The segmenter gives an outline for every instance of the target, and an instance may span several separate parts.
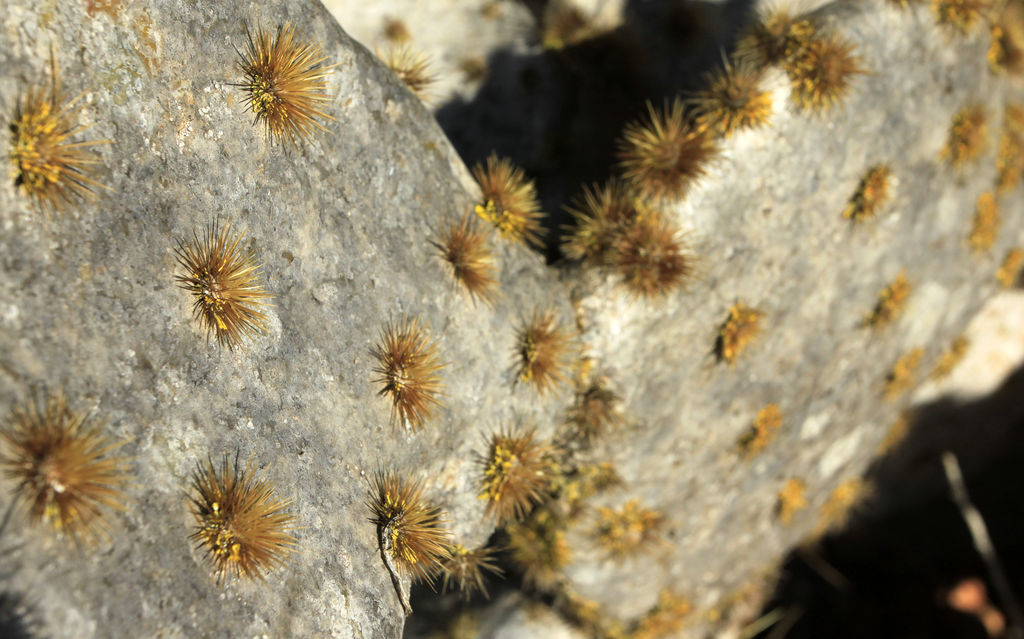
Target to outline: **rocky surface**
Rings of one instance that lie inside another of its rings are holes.
[[[502,299],[493,307],[473,303],[453,284],[429,239],[441,223],[471,209],[478,193],[462,160],[429,110],[346,32],[345,10],[335,20],[318,4],[270,3],[237,5],[160,0],[150,3],[16,3],[2,17],[0,112],[10,119],[28,86],[47,82],[52,43],[67,93],[82,96],[86,139],[109,139],[96,178],[110,188],[57,214],[44,214],[8,180],[0,188],[0,404],[5,411],[41,389],[64,389],[73,408],[91,408],[134,459],[126,509],[114,517],[115,534],[97,548],[75,550],[15,512],[0,538],[14,565],[0,587],[31,602],[45,636],[292,636],[399,637],[405,622],[365,508],[368,474],[383,466],[425,477],[428,494],[446,508],[454,536],[467,546],[483,543],[495,528],[477,494],[484,435],[501,426],[530,421],[546,436],[559,428],[573,393],[568,386],[540,398],[510,371],[517,327],[534,309],[550,307],[579,330],[582,351],[622,398],[628,427],[595,444],[585,459],[614,462],[625,485],[596,498],[567,533],[572,554],[564,586],[615,619],[636,620],[669,588],[693,601],[693,633],[711,632],[722,608],[822,524],[821,508],[837,485],[860,474],[909,398],[883,400],[884,379],[898,357],[923,347],[922,378],[998,284],[993,276],[1007,250],[1020,243],[1021,189],[999,198],[1003,229],[992,249],[976,255],[967,244],[977,197],[994,186],[996,142],[1009,80],[988,71],[986,30],[960,36],[937,26],[926,6],[906,10],[876,1],[825,5],[818,16],[854,40],[867,69],[845,101],[822,115],[792,108],[784,75],[772,77],[775,107],[769,128],[732,137],[707,178],[671,209],[701,261],[700,277],[687,289],[658,300],[636,300],[603,272],[545,265],[543,257],[517,245],[498,244]],[[201,553],[187,538],[194,525],[185,492],[196,462],[235,451],[253,460],[294,504],[300,542],[290,563],[261,582],[216,584]],[[248,27],[290,22],[336,65],[328,77],[328,130],[297,150],[271,145],[245,108],[236,61]],[[273,295],[268,334],[235,351],[219,348],[191,318],[191,298],[176,285],[175,245],[218,219],[247,230],[245,244],[261,259],[266,287]],[[371,351],[384,324],[407,315],[421,317],[440,342],[447,405],[436,425],[412,434],[390,424],[388,402],[377,395]],[[633,498],[665,514],[660,542],[633,558],[612,560],[593,538],[598,506],[620,506]],[[940,157],[955,111],[983,98],[991,137],[982,157],[958,172]],[[841,213],[869,165],[887,161],[899,181],[895,196],[874,221],[853,225]],[[715,361],[716,333],[737,299],[764,311],[763,332],[733,366]],[[913,288],[900,319],[880,330],[862,326],[881,289],[904,269]],[[768,450],[745,460],[737,448],[759,408],[778,403],[784,423]],[[790,478],[805,481],[807,505],[786,525],[775,516],[779,492]],[[513,19],[495,23],[492,42],[517,32]],[[513,3],[501,2],[503,12],[523,16]]]
[[[912,347],[926,350],[920,374],[925,376],[983,300],[999,286],[993,276],[1008,248],[1020,242],[1019,191],[1004,202],[1005,224],[997,249],[974,256],[966,243],[977,197],[993,183],[995,147],[989,146],[986,158],[959,175],[939,160],[953,113],[982,94],[1000,100],[1002,81],[989,73],[985,59],[987,36],[958,39],[934,26],[927,11],[906,13],[875,3],[842,4],[821,10],[842,32],[856,39],[870,73],[859,80],[848,101],[827,117],[810,117],[789,108],[784,80],[777,87],[777,110],[768,133],[743,134],[726,143],[719,168],[676,209],[706,261],[707,275],[687,293],[658,306],[632,303],[604,284],[582,298],[585,342],[614,378],[641,429],[628,435],[629,447],[610,445],[607,450],[631,486],[629,494],[673,515],[671,556],[645,560],[671,569],[657,572],[634,564],[579,562],[567,571],[582,592],[628,618],[654,604],[659,589],[671,586],[691,593],[706,608],[747,581],[759,557],[765,567],[812,528],[829,493],[843,480],[858,476],[904,403],[883,401],[882,383],[895,362]],[[717,329],[737,299],[766,312],[764,335],[734,367],[715,363],[711,354]],[[874,224],[852,226],[840,214],[869,165],[889,162],[899,180],[896,196]],[[744,464],[735,449],[759,409],[769,403],[778,404],[786,417],[771,454]],[[875,331],[863,325],[880,291],[905,268],[914,288],[905,314],[894,324]],[[779,491],[789,478],[800,478],[816,495],[788,527],[770,517]],[[737,569],[736,554],[753,559],[748,571]],[[929,72],[906,75],[901,70],[919,64]],[[643,375],[636,374],[636,362],[650,362]]]

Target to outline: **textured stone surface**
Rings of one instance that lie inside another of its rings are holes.
[[[966,243],[976,198],[995,182],[994,156],[1006,81],[986,68],[987,35],[956,36],[935,26],[927,7],[903,11],[886,2],[835,3],[820,15],[856,41],[868,69],[843,105],[823,115],[806,115],[791,108],[784,76],[773,78],[777,106],[770,128],[733,137],[707,179],[672,209],[702,261],[701,277],[691,288],[660,301],[634,300],[600,272],[544,267],[541,257],[517,246],[500,247],[502,301],[494,308],[472,304],[452,284],[427,240],[437,224],[470,208],[476,192],[468,172],[427,109],[317,5],[158,2],[13,4],[2,18],[0,117],[11,118],[18,98],[35,79],[45,80],[53,41],[68,93],[82,92],[88,139],[109,138],[98,178],[113,189],[58,216],[43,216],[6,180],[0,189],[0,410],[27,399],[35,388],[63,388],[76,408],[94,407],[135,458],[128,510],[114,519],[117,532],[108,545],[81,553],[29,526],[19,510],[0,538],[0,549],[15,548],[12,574],[0,586],[33,602],[47,636],[292,636],[399,637],[404,621],[365,509],[366,474],[386,465],[427,477],[428,492],[448,510],[454,535],[467,545],[482,543],[492,531],[475,486],[483,432],[530,419],[547,435],[556,428],[570,399],[568,389],[539,401],[529,389],[514,386],[510,368],[517,321],[536,307],[552,305],[566,322],[578,320],[584,350],[621,396],[631,425],[593,448],[591,459],[614,461],[626,485],[593,501],[595,507],[639,498],[666,514],[665,544],[624,563],[606,559],[592,538],[593,510],[570,530],[569,586],[616,618],[633,619],[651,608],[664,587],[692,598],[697,620],[758,578],[780,555],[818,526],[818,510],[839,481],[859,475],[906,400],[883,402],[882,379],[902,352],[923,346],[926,373],[996,285],[993,275],[1007,248],[1020,243],[1021,190],[1000,199],[1004,228],[993,250],[974,256]],[[284,496],[294,498],[300,544],[292,563],[260,582],[217,587],[187,536],[193,525],[184,492],[196,461],[236,450],[255,459]],[[242,104],[235,49],[244,44],[244,25],[276,25],[291,20],[338,65],[328,76],[330,131],[296,152],[270,146]],[[192,320],[189,295],[175,286],[174,243],[216,220],[232,220],[264,263],[266,288],[275,295],[269,333],[241,352],[219,349]],[[413,435],[388,425],[388,402],[376,395],[371,350],[383,325],[406,314],[421,316],[441,341],[448,406],[438,424]],[[991,126],[988,150],[959,173],[939,158],[955,110],[984,98]],[[764,333],[731,369],[712,356],[716,331],[737,299],[765,311]],[[840,214],[867,167],[889,161],[899,181],[895,197],[874,222],[854,226]],[[904,316],[877,332],[860,326],[882,287],[905,268],[914,290]],[[736,447],[760,407],[779,403],[785,423],[770,449],[748,462]],[[777,492],[794,476],[807,482],[809,507],[784,526],[774,516]]]
[[[866,66],[875,72],[859,79],[848,100],[825,117],[796,113],[788,104],[785,79],[777,84],[777,110],[768,133],[745,133],[726,143],[718,169],[676,209],[705,262],[706,276],[688,292],[659,305],[629,302],[609,284],[598,284],[582,300],[586,344],[614,379],[640,427],[606,446],[631,489],[607,501],[618,504],[637,495],[670,515],[672,551],[617,565],[584,555],[566,571],[579,591],[623,617],[637,616],[653,604],[661,587],[691,593],[698,608],[710,608],[808,533],[833,487],[860,474],[903,404],[883,401],[882,382],[896,359],[913,347],[926,349],[920,375],[926,375],[984,298],[997,288],[994,274],[1007,248],[1020,243],[1020,189],[1001,202],[1005,227],[994,250],[974,256],[966,243],[978,194],[993,187],[994,137],[982,159],[958,175],[939,159],[954,111],[985,95],[993,127],[1000,120],[1003,85],[986,67],[987,36],[981,31],[964,40],[934,26],[928,11],[906,13],[882,3],[839,3],[820,14],[857,42]],[[764,333],[732,369],[711,357],[716,331],[736,299],[765,311]],[[856,227],[840,214],[869,165],[890,162],[899,181],[896,196],[875,222]],[[895,324],[876,331],[861,326],[882,288],[905,268],[914,288],[906,313]],[[769,453],[745,464],[735,449],[759,408],[777,402],[785,422]],[[784,527],[773,516],[778,490],[793,477],[807,481],[810,506]],[[574,545],[587,548],[587,530],[582,526]],[[640,376],[637,362],[648,362]]]
[[[392,46],[406,45],[410,50],[426,55],[436,81],[427,92],[429,106],[440,106],[453,99],[469,99],[483,78],[474,78],[465,71],[475,67],[486,73],[487,56],[495,50],[506,48],[525,51],[529,40],[536,37],[533,16],[523,4],[516,2],[496,2],[492,0],[448,0],[426,3],[409,0],[370,3],[347,0],[328,0],[324,4],[348,33],[371,50],[383,54]],[[388,37],[387,28],[399,22],[409,36],[403,41]]]
[[[415,619],[411,618],[406,630],[406,636],[435,636],[482,639],[530,639],[541,637],[552,639],[584,639],[587,635],[579,629],[574,628],[546,605],[531,601],[519,593],[511,592],[497,597],[484,608],[470,608],[455,615],[447,620],[445,634],[438,632],[436,626],[426,629],[417,625]]]

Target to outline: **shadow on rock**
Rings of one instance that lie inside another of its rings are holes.
[[[948,450],[958,459],[971,500],[983,517],[995,549],[1019,602],[1024,584],[1024,546],[1018,541],[1024,518],[1020,487],[1024,482],[1024,368],[1020,369],[989,397],[966,404],[944,399],[918,409],[906,438],[870,468],[865,478],[873,488],[870,499],[855,511],[846,527],[792,553],[785,562],[773,596],[762,612],[779,620],[758,638],[849,637],[998,637],[998,624],[1009,621],[958,507],[953,503],[940,456]]]
[[[0,638],[7,639],[33,639],[39,636],[39,632],[34,610],[23,595],[8,591],[0,591]],[[0,573],[0,582],[9,580],[18,568],[17,562],[12,559],[21,546],[8,546],[3,542],[4,534],[8,530],[14,508],[13,501],[6,510],[0,524],[0,547],[5,547],[0,552],[0,566],[5,567]]]
[[[33,639],[38,636],[37,631],[37,625],[33,620],[33,611],[22,596],[8,592],[0,593],[0,637],[7,639]]]
[[[616,142],[625,124],[645,114],[647,102],[656,104],[696,89],[703,74],[717,67],[749,13],[751,0],[735,0],[724,3],[688,0],[631,0],[626,7],[624,24],[616,29],[529,54],[500,49],[489,57],[487,79],[471,101],[455,100],[439,108],[436,118],[468,166],[476,165],[493,152],[511,159],[535,179],[548,230],[546,254],[550,261],[558,258],[561,229],[572,220],[562,209],[586,184],[606,180],[614,171]],[[540,25],[551,0],[527,2]]]

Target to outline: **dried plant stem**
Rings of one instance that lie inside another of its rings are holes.
[[[768,639],[784,639],[796,624],[802,617],[805,611],[802,606],[798,605],[784,610],[784,617],[781,619],[768,636]]]
[[[760,634],[770,628],[783,619],[786,613],[785,609],[781,607],[776,607],[767,613],[756,619],[740,630],[739,639],[750,639]]]
[[[392,527],[397,521],[393,518],[386,525],[378,527],[379,542],[381,555],[386,567],[390,573],[393,584],[406,616],[411,615],[413,613],[409,599],[408,593],[406,593],[397,570],[392,560],[392,554],[394,550],[391,543],[392,533]]]
[[[950,487],[951,496],[968,528],[977,551],[983,559],[992,582],[1012,622],[1012,626],[1007,628],[1005,637],[1018,638],[1024,636],[1024,613],[1016,599],[988,533],[987,527],[981,514],[971,501],[964,481],[962,472],[956,456],[952,452],[943,452],[942,461],[945,475]]]
[[[831,564],[819,553],[817,548],[809,547],[801,547],[797,552],[806,564],[820,576],[837,590],[844,592],[848,592],[853,589],[852,585],[846,577],[836,568]]]

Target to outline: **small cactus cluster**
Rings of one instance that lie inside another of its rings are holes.
[[[532,512],[526,519],[508,524],[505,529],[508,537],[507,546],[513,563],[522,570],[524,580],[535,587],[543,589],[554,589],[562,582],[561,572],[569,562],[572,552],[566,540],[565,532],[567,524],[563,517],[547,508],[539,508]]]
[[[484,459],[484,475],[480,497],[487,502],[487,507],[499,523],[523,518],[543,497],[556,472],[553,451],[548,445],[537,440],[533,430],[529,429],[518,433],[504,431],[496,433],[491,437],[488,453]]]
[[[626,421],[621,408],[621,399],[610,386],[610,380],[603,378],[595,380],[588,380],[579,385],[574,404],[569,410],[568,423],[572,430],[572,435],[585,443],[598,439],[621,428]]]
[[[44,210],[59,211],[81,198],[96,198],[97,190],[107,188],[91,176],[94,166],[101,164],[101,160],[88,147],[109,144],[111,140],[72,141],[88,127],[77,124],[76,99],[68,99],[61,89],[56,51],[52,53],[50,86],[34,86],[20,99],[10,126],[12,136],[9,156],[13,164],[14,184]]]
[[[889,452],[905,440],[911,429],[913,419],[913,415],[912,411],[908,410],[900,413],[890,424],[882,440],[879,444],[877,451],[879,455],[883,455]]]
[[[958,170],[981,155],[987,145],[988,132],[986,112],[982,106],[975,104],[964,107],[955,114],[949,132],[947,144],[943,151],[943,155]]]
[[[403,42],[398,44],[393,44],[386,48],[384,52],[378,55],[391,72],[419,98],[424,99],[427,95],[427,90],[437,80],[430,69],[430,59],[425,55],[413,50]]]
[[[321,109],[332,100],[325,92],[327,77],[332,67],[322,65],[326,58],[317,44],[306,42],[296,37],[294,25],[282,25],[274,35],[259,25],[253,34],[247,26],[245,50],[240,53],[239,69],[246,78],[246,83],[239,85],[245,90],[245,103],[255,122],[263,124],[268,138],[286,142],[295,147],[311,138],[317,131],[326,133],[328,129],[319,121],[335,119]]]
[[[966,355],[970,345],[970,341],[965,335],[959,335],[952,342],[946,350],[944,350],[931,372],[930,378],[934,380],[942,380],[948,377],[957,367]]]
[[[374,381],[382,385],[379,394],[388,396],[391,400],[393,421],[409,429],[416,430],[433,420],[438,409],[442,407],[443,384],[438,373],[447,365],[440,360],[437,344],[432,342],[429,335],[417,319],[407,319],[388,326],[381,331],[380,342],[373,352],[379,363],[373,371],[381,376]]]
[[[399,573],[408,574],[420,579],[431,579],[439,573],[450,546],[447,532],[442,526],[445,520],[439,508],[424,500],[422,481],[410,481],[396,472],[380,470],[376,473],[371,482],[371,495],[367,505],[374,515],[371,521],[377,525],[381,541],[381,552],[385,559],[394,561]]]
[[[437,81],[437,76],[431,69],[431,60],[427,55],[413,49],[411,45],[412,35],[406,23],[396,18],[388,18],[383,23],[382,34],[387,44],[382,51],[377,50],[376,55],[393,74],[415,95],[422,100],[427,100],[429,93],[428,89]]]
[[[998,237],[1000,222],[999,210],[995,194],[991,192],[986,192],[977,197],[976,210],[972,223],[972,228],[968,237],[968,242],[972,250],[977,253],[985,252],[992,248]]]
[[[659,595],[657,603],[649,612],[639,619],[628,636],[631,639],[659,639],[672,636],[683,628],[686,620],[694,608],[688,599],[670,590],[663,590]]]
[[[885,164],[874,166],[868,170],[843,213],[844,218],[857,222],[875,218],[891,195],[892,169]]]
[[[620,166],[624,179],[644,196],[653,200],[682,198],[694,182],[705,175],[709,161],[716,153],[715,137],[705,128],[701,128],[689,120],[685,103],[681,99],[676,99],[659,110],[649,104],[647,118],[629,123],[623,131],[620,146]]]
[[[698,92],[695,101],[695,121],[697,129],[709,130],[723,137],[727,137],[741,130],[759,128],[768,124],[774,108],[771,92],[764,86],[764,72],[748,58],[726,59],[721,70],[704,76],[705,87]]]
[[[505,572],[496,562],[495,555],[497,549],[490,547],[484,547],[470,550],[459,544],[455,544],[449,547],[448,556],[444,561],[441,568],[443,577],[442,590],[447,591],[457,589],[461,592],[464,598],[468,600],[473,592],[479,592],[487,598],[487,591],[484,576],[485,571],[501,578]]]
[[[479,184],[483,201],[475,206],[476,214],[494,226],[503,239],[516,242],[522,242],[535,247],[542,246],[544,232],[541,223],[545,216],[541,211],[534,182],[527,178],[524,171],[505,158],[492,154],[485,163],[476,165],[473,169],[473,174]]]
[[[780,65],[789,77],[793,102],[802,110],[822,113],[835,105],[851,90],[854,79],[866,72],[854,44],[835,31],[821,25],[811,16],[795,15],[778,4],[761,11],[740,41],[737,54],[738,58],[760,68],[775,65]]]
[[[239,347],[246,338],[256,337],[266,331],[267,316],[260,308],[270,296],[259,283],[259,271],[261,267],[253,253],[244,251],[238,246],[245,234],[232,235],[230,222],[221,228],[217,222],[205,229],[202,238],[195,234],[190,242],[179,241],[175,253],[184,273],[175,277],[180,286],[193,294],[193,315],[203,328],[222,345],[231,348]]]
[[[790,478],[779,492],[776,507],[776,513],[779,520],[784,524],[791,524],[796,514],[808,506],[806,495],[807,484],[802,480],[797,478]]]
[[[871,485],[858,478],[850,478],[839,483],[819,510],[819,521],[816,529],[819,534],[833,530],[841,529],[862,504],[871,496],[872,490]]]
[[[1019,248],[1015,248],[1008,251],[996,273],[996,279],[1003,288],[1010,288],[1019,282],[1022,269],[1024,266],[1024,250]]]
[[[997,192],[1002,195],[1009,193],[1024,180],[1024,105],[1014,104],[1008,104],[1004,113],[1003,130],[1000,137],[997,159]]]
[[[539,438],[532,426],[499,430],[488,439],[486,453],[479,458],[483,469],[479,496],[501,529],[509,561],[529,587],[555,596],[562,615],[601,636],[620,623],[577,596],[562,573],[575,554],[567,533],[569,526],[591,520],[588,535],[608,560],[621,561],[667,544],[662,535],[669,521],[662,512],[645,506],[636,498],[624,500],[620,507],[590,507],[589,501],[623,485],[623,481],[611,462],[586,463],[586,453],[597,442],[614,438],[628,423],[609,379],[583,373],[577,383],[576,399],[567,412],[564,432],[552,442]]]
[[[637,197],[633,188],[613,177],[606,184],[585,189],[580,199],[568,209],[575,221],[576,225],[563,244],[563,252],[570,258],[582,260],[585,264],[610,267],[619,273],[624,286],[634,294],[648,297],[661,295],[690,280],[694,272],[695,258],[688,252],[684,236],[669,218]]]
[[[727,318],[719,330],[715,350],[719,359],[734,365],[740,354],[745,351],[761,330],[761,323],[764,313],[738,302],[731,307]]]
[[[518,332],[518,339],[515,351],[515,366],[518,380],[534,387],[542,394],[554,388],[564,382],[572,350],[572,335],[562,328],[556,315],[549,309],[534,314],[529,320],[523,322]]]
[[[595,437],[607,435],[607,431],[582,432],[572,429],[568,437],[553,442],[541,439],[532,427],[498,430],[487,441],[486,453],[479,458],[482,468],[479,499],[485,501],[488,512],[503,530],[509,559],[522,574],[526,582],[543,591],[559,592],[565,587],[561,572],[573,554],[565,538],[568,525],[583,514],[587,500],[622,482],[611,463],[587,465],[575,458],[572,442],[590,443]],[[609,529],[595,530],[595,539],[613,539],[612,544],[624,553],[644,548],[660,522],[645,517],[650,511],[644,510],[638,521],[646,527],[639,535],[634,532],[633,510],[628,510],[626,519],[609,516]]]
[[[739,444],[740,449],[746,457],[750,457],[764,450],[774,438],[783,422],[783,416],[778,404],[769,404],[758,411],[748,432],[740,439]]]
[[[915,347],[899,357],[885,377],[884,392],[887,399],[894,400],[901,396],[915,385],[917,380],[917,374],[925,354],[923,348]]]
[[[638,499],[626,502],[620,510],[604,507],[599,509],[599,519],[595,533],[599,543],[612,557],[623,558],[640,551],[648,549],[660,539],[659,530],[664,525],[664,514],[642,506]]]
[[[526,177],[522,169],[514,166],[510,160],[493,155],[485,163],[474,166],[473,173],[481,189],[482,199],[474,208],[477,219],[467,212],[456,220],[445,220],[431,241],[457,285],[466,291],[474,301],[481,300],[493,306],[499,297],[497,286],[500,269],[491,244],[489,231],[492,227],[502,239],[514,242],[522,242],[537,248],[542,247],[544,230],[541,224],[543,217],[533,182]]]
[[[874,328],[881,328],[893,322],[903,313],[911,292],[911,285],[904,270],[898,276],[878,293],[877,301],[873,309],[865,319],[865,323]]]
[[[441,575],[443,590],[457,586],[467,600],[475,590],[487,595],[484,573],[500,576],[504,573],[494,560],[495,549],[486,547],[471,549],[453,541],[450,534],[444,527],[447,519],[440,507],[426,500],[423,479],[410,479],[402,473],[394,470],[378,470],[370,480],[370,490],[366,505],[373,515],[370,521],[376,525],[380,554],[392,578],[395,589],[406,614],[411,614],[412,609],[408,594],[402,582],[403,577],[432,584]]]
[[[287,511],[292,499],[276,499],[272,484],[262,475],[257,475],[251,458],[244,468],[240,467],[237,458],[233,461],[225,454],[218,469],[211,460],[197,466],[192,475],[192,511],[198,527],[190,537],[202,549],[213,564],[217,581],[222,583],[227,576],[264,579],[264,573],[284,563],[298,541],[289,532],[294,526],[295,515]]]
[[[76,412],[69,407],[62,392],[13,408],[7,427],[0,434],[3,450],[0,466],[7,477],[17,482],[16,495],[28,505],[31,520],[45,524],[76,544],[88,544],[107,534],[111,526],[106,518],[110,512],[124,508],[124,485],[127,478],[128,458],[109,454],[125,443],[113,441],[104,433],[103,425],[88,412]]]
[[[487,243],[487,233],[469,214],[461,216],[460,221],[447,223],[432,242],[449,268],[452,278],[475,300],[480,300],[490,305],[494,305],[498,299],[497,284],[497,268],[494,257]]]
[[[545,6],[539,25],[541,45],[546,49],[558,50],[583,41],[595,34],[598,30],[590,17],[570,0],[553,0]]]
[[[601,604],[573,593],[566,595],[560,609],[564,616],[581,629],[587,636],[612,639],[665,639],[676,636],[682,631],[694,608],[689,599],[670,589],[664,589],[659,592],[657,602],[646,613],[631,622],[623,622],[603,613]]]
[[[988,8],[990,4],[989,0],[932,0],[932,9],[938,22],[958,32],[966,34],[982,21],[983,14]]]

